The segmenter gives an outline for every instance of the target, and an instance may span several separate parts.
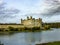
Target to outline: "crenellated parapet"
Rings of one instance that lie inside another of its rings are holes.
[[[20,23],[27,27],[38,27],[36,26],[41,27],[42,25],[42,19],[40,18],[37,19],[31,17],[33,16],[28,17],[27,15],[27,19],[23,20],[21,20],[22,22]]]

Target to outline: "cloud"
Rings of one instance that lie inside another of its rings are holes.
[[[44,8],[43,12],[39,13],[42,15],[48,15],[52,16],[50,15],[60,14],[60,0],[46,0],[42,3],[44,4],[42,5]]]
[[[47,16],[59,15],[60,13],[60,0],[44,0],[42,1],[38,1],[35,5],[35,6],[30,7],[30,9],[26,12],[31,12],[28,14],[35,15],[40,15],[45,16],[49,17]],[[41,2],[41,3],[40,4],[40,2]]]
[[[3,1],[4,0],[0,0],[0,5]]]
[[[12,18],[16,17],[16,14],[20,11],[18,9],[12,8],[9,9],[5,7],[5,3],[0,3],[0,21],[4,20],[5,18],[9,19],[7,18]]]
[[[35,17],[42,17],[42,19],[44,18],[45,19],[46,17],[50,17],[49,19],[51,18],[51,16],[54,18],[55,15],[59,15],[60,14],[60,0],[4,0],[7,3],[7,7],[6,4],[1,4],[1,6],[0,6],[0,20],[3,20],[4,23],[4,20],[8,19],[9,20],[10,19],[11,21],[16,21],[17,22],[18,19],[20,19],[20,18],[25,18],[26,16],[30,16],[30,15],[34,17],[35,16]],[[19,10],[21,10],[20,13],[18,13],[19,12]],[[10,8],[10,7],[13,7],[13,8]],[[8,22],[7,20],[6,22]],[[17,19],[17,20],[14,19]],[[18,9],[20,9],[18,10]],[[13,20],[12,19],[13,18]],[[48,20],[46,19],[46,20]],[[2,5],[3,5],[3,6]],[[16,8],[16,9],[15,9]],[[18,13],[18,14],[17,13]],[[17,14],[17,15],[16,14]],[[44,17],[45,16],[45,17]],[[52,20],[52,19],[51,19]]]
[[[60,0],[41,0],[43,1],[38,0],[36,3],[33,3],[33,6],[29,5],[31,6],[27,6],[27,4],[22,6],[24,6],[24,8],[22,10],[24,9],[26,11],[22,11],[26,14],[23,15],[37,15],[48,16],[52,16],[58,14],[60,14]],[[31,3],[27,3],[29,4]]]

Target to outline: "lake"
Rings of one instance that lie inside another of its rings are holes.
[[[52,29],[49,31],[36,32],[28,32],[24,33],[26,32],[15,33],[10,35],[11,34],[1,35],[0,34],[0,39],[1,43],[4,43],[4,45],[35,45],[37,43],[41,43],[54,41],[60,41],[60,29],[54,29],[56,28]]]

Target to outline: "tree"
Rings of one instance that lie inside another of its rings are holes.
[[[10,26],[8,27],[9,31],[14,31],[14,28]]]

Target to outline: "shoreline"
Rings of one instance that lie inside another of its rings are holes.
[[[55,41],[54,42],[50,42],[38,44],[35,45],[60,45],[60,41]]]

